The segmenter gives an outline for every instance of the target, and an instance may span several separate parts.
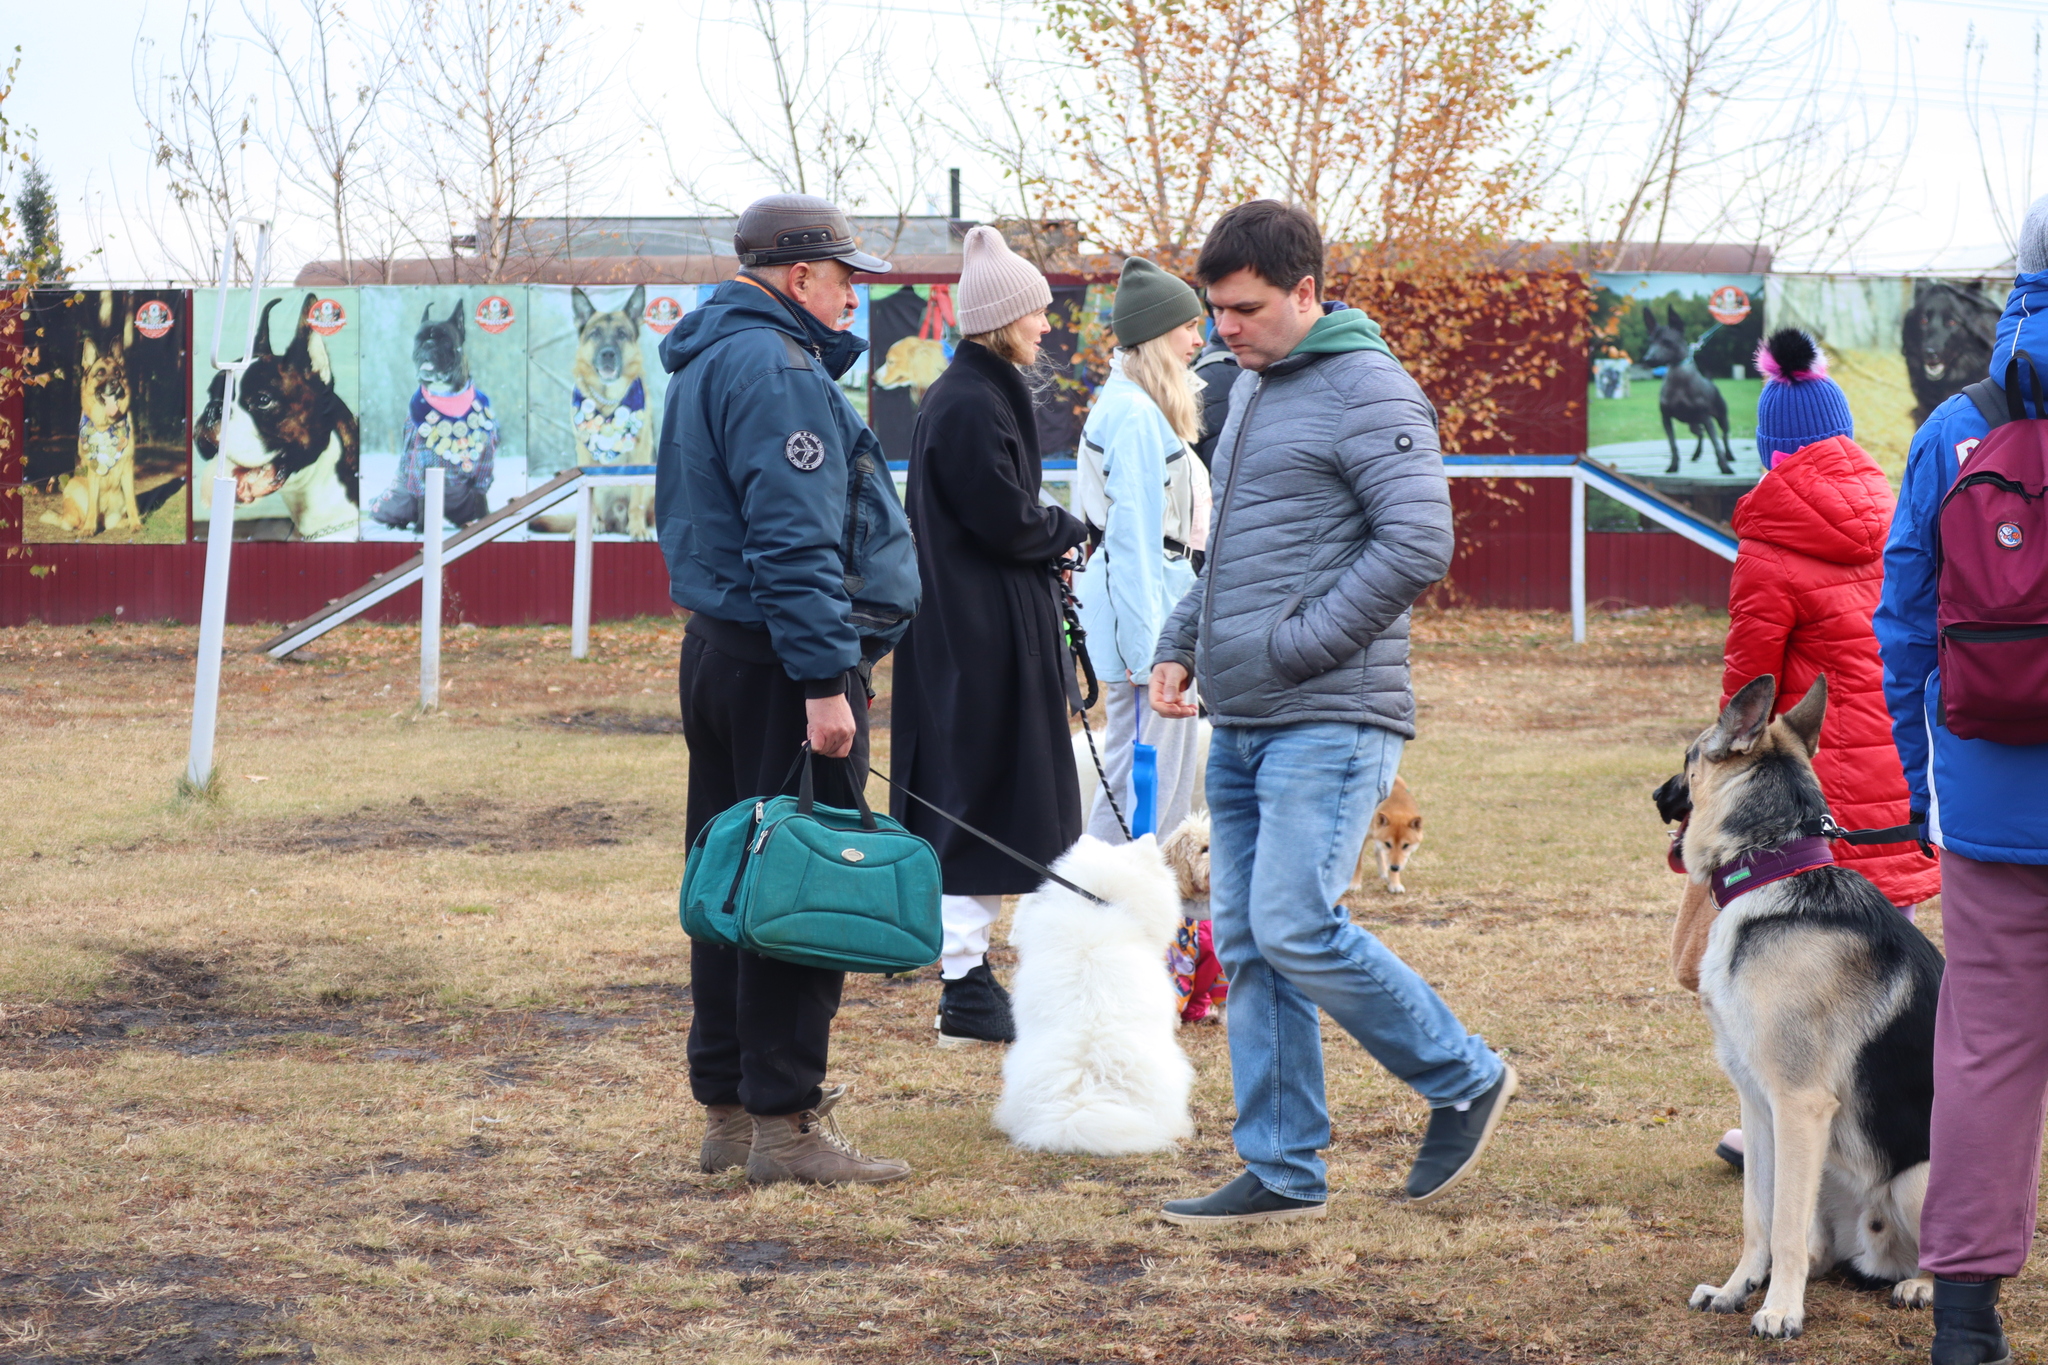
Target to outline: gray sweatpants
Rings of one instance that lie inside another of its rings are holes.
[[[1171,719],[1154,715],[1145,701],[1145,688],[1121,684],[1106,685],[1107,733],[1095,736],[1109,784],[1097,793],[1085,831],[1112,845],[1126,842],[1106,793],[1112,789],[1127,825],[1135,811],[1131,785],[1133,729],[1141,741],[1158,749],[1154,831],[1161,842],[1189,815],[1201,760],[1199,718]]]

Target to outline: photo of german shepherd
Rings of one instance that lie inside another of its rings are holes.
[[[113,318],[115,297],[112,291],[101,292],[96,326],[81,326],[77,367],[79,379],[79,414],[76,467],[63,488],[60,510],[41,513],[40,522],[79,536],[97,536],[103,529],[141,531],[143,523],[136,496],[135,434],[131,418],[132,394],[127,371],[127,353],[135,338],[133,317],[125,312],[118,327]]]
[[[1766,1281],[1769,1290],[1750,1324],[1754,1335],[1784,1338],[1802,1334],[1807,1279],[1839,1269],[1861,1284],[1891,1283],[1893,1303],[1917,1308],[1932,1302],[1932,1278],[1919,1274],[1919,1223],[1928,1177],[1936,1001],[1944,965],[1940,952],[1862,875],[1834,864],[1819,833],[1828,810],[1812,766],[1828,698],[1824,677],[1787,713],[1773,721],[1776,679],[1766,674],[1745,685],[1687,751],[1683,773],[1658,789],[1660,813],[1683,820],[1678,848],[1691,881],[1711,884],[1718,904],[1699,971],[1699,992],[1714,1034],[1718,1059],[1739,1093],[1745,1144],[1742,1251],[1725,1282],[1699,1285],[1689,1299],[1695,1309],[1735,1314]]]

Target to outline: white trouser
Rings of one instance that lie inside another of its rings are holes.
[[[1199,717],[1163,718],[1151,712],[1143,688],[1120,684],[1106,687],[1107,733],[1094,736],[1108,781],[1106,786],[1098,791],[1085,830],[1110,845],[1126,842],[1106,793],[1113,790],[1125,824],[1129,824],[1136,807],[1131,785],[1133,732],[1142,716],[1141,741],[1158,749],[1154,833],[1162,843],[1188,815],[1192,805],[1201,756]]]
[[[1002,910],[1001,895],[964,896],[960,895],[943,895],[941,901],[943,936],[941,961],[943,979],[958,979],[984,960],[989,946],[991,926]]]

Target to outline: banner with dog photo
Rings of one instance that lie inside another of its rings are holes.
[[[444,470],[443,536],[497,511],[527,490],[528,289],[522,285],[373,287],[361,291],[357,331],[361,391],[362,475],[361,537],[365,540],[420,540],[424,534],[426,471]]]
[[[908,460],[917,410],[926,389],[944,372],[960,337],[951,285],[873,285],[868,288],[869,423],[890,461]]]
[[[1755,484],[1763,473],[1754,445],[1754,418],[1762,380],[1751,361],[1764,332],[1764,295],[1761,275],[1595,272],[1596,324],[1587,417],[1589,455],[1694,507],[1702,515],[1726,523],[1737,498]],[[1604,496],[1588,506],[1589,525],[1597,529],[1637,529],[1641,520]]]
[[[536,488],[572,466],[652,466],[667,378],[658,356],[662,339],[699,301],[696,285],[638,285],[629,287],[535,286],[527,288],[527,484]],[[646,540],[654,538],[652,484],[596,489],[593,534],[607,540]],[[563,538],[574,534],[575,514],[567,510],[534,518],[530,525],[534,539]]]
[[[356,541],[362,492],[359,410],[357,289],[281,288],[259,292],[256,336],[232,406],[225,401],[226,374],[214,368],[218,290],[199,290],[192,295],[192,535],[199,541],[208,537],[215,472],[231,473],[236,485],[235,536],[236,540]],[[249,291],[229,290],[217,353],[230,360],[240,356],[247,338]]]
[[[30,296],[25,341],[37,353],[22,395],[24,466],[24,541],[116,544],[184,542],[186,535],[186,452],[188,412],[185,373],[191,295],[183,291],[43,291]]]

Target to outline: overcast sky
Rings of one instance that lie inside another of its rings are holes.
[[[1993,193],[2012,202],[2048,190],[2048,138],[2028,167],[2023,140],[2037,78],[2044,6],[2022,0],[1853,0],[1837,94],[1892,113],[1885,132],[1886,163],[1900,172],[1892,207],[1861,244],[1852,265],[1870,270],[1993,268],[2009,258],[1987,211]],[[108,0],[80,4],[9,0],[5,42],[20,44],[23,60],[8,115],[17,126],[35,129],[39,152],[56,179],[68,255],[99,241],[105,252],[81,277],[87,282],[148,279],[163,272],[159,252],[127,230],[115,208],[119,197],[141,193],[147,161],[125,55],[143,38],[174,44],[181,9],[176,3]],[[715,126],[699,72],[748,72],[751,48],[727,17],[729,0],[679,5],[586,0],[597,55],[617,70],[586,117],[629,133],[627,149],[615,158],[613,212],[678,212],[657,142],[641,132],[636,106],[652,107],[718,199],[741,202],[767,185],[738,166],[717,166]],[[861,32],[887,31],[892,57],[907,71],[935,70],[958,85],[975,68],[977,44],[1032,58],[1033,9],[1002,0],[822,0],[852,42]],[[1989,189],[1965,111],[1966,34],[1974,27],[1988,54],[1976,87],[1985,113],[2002,120]],[[969,214],[986,214],[1002,189],[994,169],[961,152],[941,159],[964,166]],[[1602,97],[1645,108],[1603,139],[1616,165],[1632,139],[1651,135],[1650,103],[1623,90]],[[1548,18],[1558,38],[1585,37],[1592,6],[1612,0],[1553,0]],[[274,276],[288,278],[297,261],[321,245],[315,240],[285,243]],[[942,170],[932,177],[924,208],[945,212]],[[1587,61],[1613,57],[1596,40],[1586,45]],[[236,3],[225,0],[222,15],[238,19]],[[1755,117],[1768,117],[1769,101],[1757,101]]]

